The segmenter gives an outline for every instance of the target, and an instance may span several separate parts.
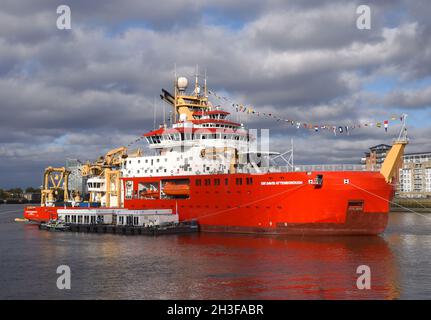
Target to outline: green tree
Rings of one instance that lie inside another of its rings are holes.
[[[25,190],[26,193],[40,193],[40,189],[31,187],[27,187]]]

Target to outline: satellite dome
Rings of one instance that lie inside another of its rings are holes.
[[[187,78],[183,77],[178,77],[177,82],[177,86],[180,91],[185,91],[185,89],[186,89],[188,85],[188,81]]]

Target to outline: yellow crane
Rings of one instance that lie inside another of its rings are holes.
[[[90,191],[90,199],[100,198],[105,194],[105,204],[108,208],[111,204],[112,197],[116,197],[116,206],[121,207],[121,185],[120,181],[121,173],[119,169],[125,158],[131,156],[135,157],[143,155],[140,149],[135,150],[133,153],[127,154],[127,147],[121,146],[121,147],[110,150],[103,156],[99,157],[99,159],[92,163],[88,162],[81,166],[81,176],[96,177],[104,180],[104,190],[94,191]]]
[[[380,173],[384,176],[387,183],[392,183],[393,178],[396,174],[396,172],[401,166],[405,147],[409,142],[407,135],[407,131],[406,122],[407,114],[403,114],[402,119],[402,127],[399,134],[398,138],[395,140],[384,161],[381,168]]]
[[[55,167],[46,167],[44,174],[43,184],[41,192],[41,206],[46,206],[53,205],[60,189],[63,189],[64,201],[69,201],[68,188],[68,179],[71,172],[63,167],[53,168]]]

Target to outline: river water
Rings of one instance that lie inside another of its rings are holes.
[[[2,205],[0,207],[0,299],[431,299],[431,214],[391,213],[388,228],[382,236],[372,237],[270,237],[243,235],[205,234],[179,235],[169,235],[154,237],[40,231],[36,225],[14,222],[14,218],[22,216],[23,205]],[[56,285],[58,275],[55,271],[59,265],[68,265],[71,270],[71,290],[59,290]],[[357,288],[357,268],[360,264],[369,266],[371,273],[371,290],[361,290]]]

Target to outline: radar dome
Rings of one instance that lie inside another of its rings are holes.
[[[187,89],[188,83],[188,82],[187,78],[183,77],[179,77],[177,80],[177,86],[180,91],[185,91],[186,87]]]

